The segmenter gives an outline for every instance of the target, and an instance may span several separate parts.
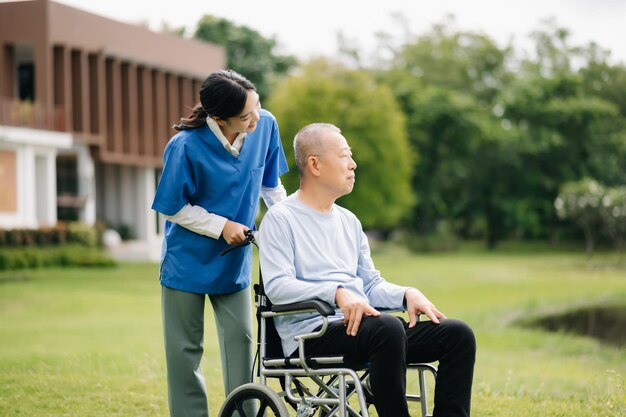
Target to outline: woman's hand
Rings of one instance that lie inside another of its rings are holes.
[[[244,232],[250,229],[242,224],[228,220],[227,220],[222,231],[222,235],[226,242],[230,245],[232,245],[243,242],[246,238]]]

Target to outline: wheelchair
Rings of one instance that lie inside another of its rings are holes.
[[[321,417],[369,417],[368,408],[373,398],[369,382],[369,372],[366,364],[351,363],[342,356],[332,356],[312,357],[306,355],[304,344],[306,340],[322,336],[327,329],[330,317],[335,314],[334,308],[324,301],[312,300],[282,305],[272,305],[264,292],[261,274],[259,272],[259,283],[254,285],[257,323],[257,350],[253,372],[258,381],[242,385],[228,395],[219,413],[219,417],[243,417],[260,416],[290,417],[288,407],[295,411],[295,417],[309,417],[317,414]],[[272,320],[276,316],[315,312],[322,316],[323,324],[319,331],[295,336],[299,348],[297,357],[284,357],[280,339]],[[418,393],[406,395],[408,402],[418,402],[422,417],[430,417],[428,387],[429,379],[436,380],[437,370],[433,365],[425,363],[407,364],[407,373],[413,372],[417,377]],[[268,385],[270,380],[278,380],[274,385],[280,387],[279,393]],[[248,244],[254,241],[253,235],[249,234]]]

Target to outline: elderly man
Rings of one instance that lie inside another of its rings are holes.
[[[472,330],[461,321],[446,318],[419,290],[388,283],[374,267],[367,239],[357,218],[349,211],[335,204],[336,199],[351,192],[354,186],[356,165],[350,147],[338,128],[330,124],[317,123],[301,128],[294,140],[296,162],[301,181],[299,190],[270,209],[261,223],[259,240],[261,268],[268,297],[274,304],[285,304],[314,298],[326,301],[338,309],[324,336],[306,342],[306,353],[314,355],[340,354],[354,361],[369,364],[374,404],[380,417],[409,417],[405,392],[407,363],[440,361],[435,391],[434,416],[469,416],[471,389],[475,356],[475,340]],[[322,321],[318,314],[307,313],[274,319],[286,355],[298,354],[293,336],[320,328]],[[408,311],[409,323],[391,315],[380,313],[376,308],[403,308]],[[417,321],[418,314],[424,314],[431,320]]]

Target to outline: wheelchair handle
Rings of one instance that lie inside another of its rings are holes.
[[[244,232],[245,238],[242,242],[233,245],[225,250],[221,253],[221,256],[223,256],[230,252],[234,250],[242,247],[247,246],[252,243],[253,244],[258,247],[258,246],[255,241],[255,231],[254,231],[250,229]]]

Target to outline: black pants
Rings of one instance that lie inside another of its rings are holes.
[[[439,325],[426,321],[419,322],[412,329],[398,317],[382,313],[380,317],[364,317],[356,336],[348,336],[342,321],[332,322],[324,336],[305,342],[306,355],[343,355],[346,360],[369,364],[371,385],[374,397],[374,404],[380,417],[405,417],[409,416],[406,398],[406,364],[411,363],[439,361],[434,400],[434,417],[468,417],[470,413],[470,402],[476,346],[474,335],[471,329],[462,321],[451,319],[442,320]]]

